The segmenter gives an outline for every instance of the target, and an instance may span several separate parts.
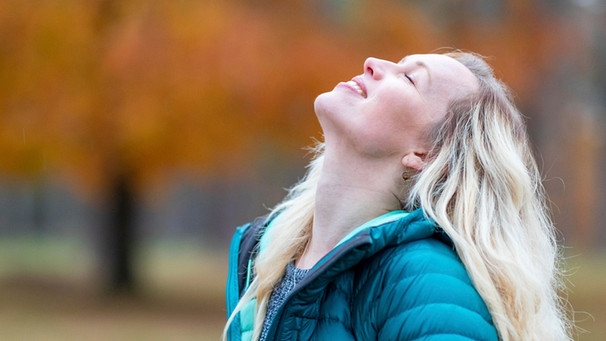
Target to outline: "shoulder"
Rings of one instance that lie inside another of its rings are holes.
[[[486,305],[476,290],[463,264],[451,246],[436,238],[427,238],[385,249],[370,260],[365,266],[366,279],[364,286],[361,290],[377,319],[375,323],[378,327],[377,334],[380,339],[412,339],[433,335],[454,335],[475,339],[496,339],[496,332]]]
[[[385,263],[386,269],[389,269],[389,275],[392,279],[397,280],[401,279],[400,275],[404,274],[408,276],[446,276],[459,280],[461,285],[472,285],[468,274],[462,262],[453,247],[435,238],[426,238],[384,250],[382,254],[377,256],[377,261]]]

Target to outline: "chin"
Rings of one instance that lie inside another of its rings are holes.
[[[314,104],[314,110],[317,116],[325,115],[329,114],[337,109],[336,107],[338,102],[334,96],[334,92],[325,92],[316,97]]]
[[[322,105],[322,104],[326,99],[326,97],[328,97],[330,93],[328,91],[317,96],[314,101],[314,108],[317,108]]]

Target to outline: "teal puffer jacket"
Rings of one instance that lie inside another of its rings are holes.
[[[306,278],[296,285],[272,321],[267,340],[498,340],[497,333],[486,305],[474,287],[462,263],[447,236],[423,215],[422,209],[410,213],[395,211],[374,219],[355,230],[310,270]],[[227,288],[227,312],[230,316],[251,278],[252,265],[259,242],[263,245],[263,237],[272,226],[258,221],[239,227],[232,240]],[[228,334],[229,340],[249,340],[252,335],[254,300],[231,324]]]

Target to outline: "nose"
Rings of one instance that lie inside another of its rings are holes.
[[[370,57],[371,58],[367,58],[364,64],[364,72],[365,74],[371,76],[369,77],[375,78],[375,76],[379,76],[380,72],[378,66],[378,59]]]
[[[382,78],[389,68],[391,63],[385,60],[380,59],[371,57],[366,59],[364,66],[364,73],[368,75],[377,80]]]
[[[364,73],[368,75],[377,80],[380,79],[396,65],[395,63],[383,59],[368,57],[364,63]]]

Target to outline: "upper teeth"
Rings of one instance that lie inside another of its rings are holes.
[[[361,96],[365,96],[365,94],[361,87],[355,82],[353,81],[348,81],[348,84],[358,92]]]

